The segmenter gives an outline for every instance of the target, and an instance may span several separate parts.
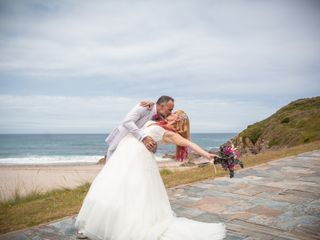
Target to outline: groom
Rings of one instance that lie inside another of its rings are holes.
[[[145,145],[148,150],[155,152],[157,146],[156,142],[141,129],[144,124],[149,120],[158,118],[163,119],[172,113],[174,106],[174,98],[167,96],[161,96],[157,101],[155,105],[153,102],[143,102],[137,105],[133,108],[130,111],[125,117],[120,125],[113,130],[105,140],[108,146],[107,153],[105,157],[106,162],[111,156],[117,148],[118,144],[125,135],[130,132],[140,141]]]

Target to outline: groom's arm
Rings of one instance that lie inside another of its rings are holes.
[[[147,136],[145,132],[137,127],[136,122],[139,119],[144,115],[147,110],[147,108],[145,107],[143,107],[138,104],[127,114],[122,123],[125,128],[130,132],[140,141],[141,141]]]

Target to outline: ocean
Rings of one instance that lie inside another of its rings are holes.
[[[27,164],[65,164],[80,163],[89,164],[96,163],[104,156],[106,149],[106,145],[104,141],[108,134],[0,134],[0,164],[4,165]],[[213,150],[218,149],[220,145],[236,135],[238,133],[195,133],[191,135],[191,140],[206,150]],[[175,145],[160,145],[157,150],[156,157],[157,161],[161,161],[165,160],[162,156],[167,153],[175,153]]]

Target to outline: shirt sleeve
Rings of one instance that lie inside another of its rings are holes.
[[[140,141],[142,141],[144,137],[148,136],[147,135],[143,130],[138,128],[136,124],[137,121],[146,114],[147,108],[145,107],[140,106],[140,104],[137,104],[126,116],[123,121],[122,125],[131,133]]]

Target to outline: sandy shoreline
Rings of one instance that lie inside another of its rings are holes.
[[[91,164],[82,164],[72,165],[68,164],[62,165],[40,165],[0,165],[0,200],[3,201],[12,198],[15,192],[17,191],[23,196],[35,190],[42,192],[63,187],[67,187],[74,188],[81,185],[87,181],[92,182],[94,178],[102,168],[105,165]]]
[[[42,192],[63,187],[74,188],[83,184],[86,182],[92,182],[101,169],[103,168],[104,164],[86,163],[71,163],[69,164],[38,164],[28,165],[24,164],[14,165],[0,165],[0,201],[11,199],[17,191],[23,196],[35,190]],[[160,170],[162,168],[177,169],[181,163],[174,161],[164,161],[162,162],[157,162]]]

